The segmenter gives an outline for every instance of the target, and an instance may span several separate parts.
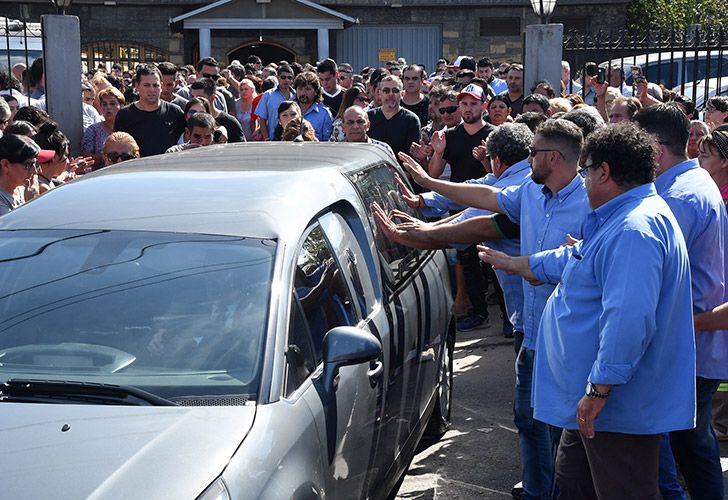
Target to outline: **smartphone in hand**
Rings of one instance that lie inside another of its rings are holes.
[[[598,67],[597,79],[597,83],[599,84],[603,84],[605,83],[606,75],[606,68],[602,67]]]

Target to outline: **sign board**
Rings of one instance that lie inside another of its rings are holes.
[[[379,48],[379,52],[378,50],[379,55],[378,59],[380,62],[384,62],[397,59],[395,57],[395,49],[393,48]]]

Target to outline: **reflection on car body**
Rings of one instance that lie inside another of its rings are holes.
[[[372,203],[418,215],[400,202],[393,174],[399,168],[388,154],[368,144],[246,144],[204,148],[169,157],[150,157],[107,169],[59,188],[0,218],[0,377],[7,382],[0,392],[0,431],[3,441],[4,492],[11,498],[286,498],[385,498],[403,474],[423,433],[442,434],[449,423],[454,335],[446,260],[442,252],[404,248],[379,235],[369,208]]]

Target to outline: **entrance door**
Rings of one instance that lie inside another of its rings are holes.
[[[272,62],[277,63],[284,60],[290,63],[296,61],[296,54],[292,51],[282,46],[275,44],[263,42],[256,42],[256,43],[244,45],[232,50],[227,54],[228,62],[229,63],[236,59],[244,65],[249,55],[256,55],[261,58],[263,66]]]

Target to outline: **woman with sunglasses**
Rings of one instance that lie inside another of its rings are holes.
[[[368,104],[369,100],[366,90],[362,85],[355,84],[345,92],[342,99],[342,103],[334,120],[332,134],[329,140],[331,142],[345,142],[346,140],[345,134],[343,128],[343,114],[349,107],[355,105],[365,109]]]
[[[135,158],[139,158],[139,147],[134,139],[130,134],[123,132],[113,132],[108,138],[104,145],[103,152],[104,166],[108,167],[115,164]]]
[[[488,105],[488,115],[487,119],[493,126],[498,126],[508,121],[511,112],[511,108],[508,105],[504,95],[494,96]]]
[[[0,215],[6,214],[28,200],[38,195],[37,181],[35,175],[38,160],[46,160],[54,156],[54,152],[42,150],[33,140],[27,137],[10,134],[6,134],[0,137]]]

